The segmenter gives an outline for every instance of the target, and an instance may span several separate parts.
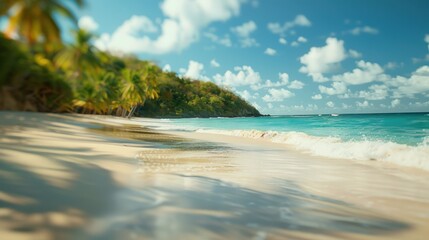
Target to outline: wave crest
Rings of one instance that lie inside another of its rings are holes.
[[[391,142],[369,140],[361,141],[344,141],[339,138],[333,137],[324,137],[312,136],[302,132],[285,132],[269,131],[247,130],[211,130],[201,129],[196,131],[198,132],[243,137],[257,139],[266,139],[276,143],[281,143],[289,145],[298,150],[306,152],[316,156],[320,156],[334,158],[358,160],[373,160],[393,163],[404,166],[423,169],[429,171],[429,137],[426,137],[420,145],[416,146],[412,146]]]

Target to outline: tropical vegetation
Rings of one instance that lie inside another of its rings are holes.
[[[74,112],[90,114],[107,114],[128,117],[134,116],[167,117],[260,116],[259,112],[245,101],[233,93],[210,82],[186,79],[173,72],[165,72],[152,62],[141,60],[133,56],[117,56],[99,50],[92,44],[95,37],[91,32],[76,28],[73,33],[75,40],[71,43],[63,43],[61,39],[61,30],[55,20],[60,16],[64,16],[76,24],[76,19],[69,7],[71,3],[80,7],[84,5],[83,0],[73,0],[66,5],[62,0],[3,0],[0,9],[0,18],[7,18],[8,23],[4,33],[0,33],[0,109],[55,112]]]

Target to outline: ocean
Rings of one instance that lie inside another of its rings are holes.
[[[135,119],[135,121],[144,121],[146,126],[160,130],[194,131],[198,132],[236,136],[258,139],[262,138],[278,143],[282,143],[297,150],[316,156],[357,160],[382,161],[389,162],[401,165],[429,170],[429,113],[390,113],[388,114],[358,114],[304,115],[272,116],[252,118],[197,118],[175,119]]]

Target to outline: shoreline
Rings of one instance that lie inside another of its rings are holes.
[[[370,164],[352,161],[315,157],[286,149],[284,145],[266,141],[209,134],[151,130],[126,119],[101,116],[73,115],[8,112],[0,112],[1,147],[0,158],[0,181],[0,237],[19,239],[50,239],[67,238],[114,239],[156,238],[165,239],[175,236],[195,238],[200,235],[215,239],[228,237],[243,238],[262,236],[275,239],[285,237],[330,239],[355,237],[373,239],[390,239],[394,236],[399,239],[422,239],[429,234],[429,195],[428,176],[423,172],[382,163]],[[218,233],[212,229],[223,229]]]

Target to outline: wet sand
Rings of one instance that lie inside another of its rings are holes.
[[[178,132],[155,132],[121,119],[85,116],[6,112],[0,112],[0,239],[426,239],[429,234],[429,173],[417,170],[374,162],[360,162],[314,157],[288,149],[283,145],[255,140],[206,134]]]

